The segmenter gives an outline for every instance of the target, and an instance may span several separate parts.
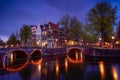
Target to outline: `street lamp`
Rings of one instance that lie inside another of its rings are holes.
[[[115,37],[114,36],[110,37],[112,38],[112,43],[114,49],[114,41]]]
[[[116,37],[112,36],[112,40],[116,39],[114,38]]]
[[[103,38],[99,37],[100,45],[101,48],[101,43],[102,39]]]
[[[101,41],[102,40],[100,36],[99,40]]]

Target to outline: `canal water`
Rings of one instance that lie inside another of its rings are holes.
[[[32,61],[32,60],[23,67],[18,69],[18,68],[12,66],[16,66],[14,65],[10,65],[9,68],[4,68],[0,70],[0,80],[120,80],[120,64],[115,62],[111,62],[97,61],[84,61],[84,59],[77,57],[79,55],[75,55],[76,59],[72,59],[74,58],[72,56],[70,60],[69,58],[71,57],[64,56],[60,57],[61,56],[46,58],[39,58],[41,59],[33,62]],[[12,68],[13,69],[8,69],[10,68]],[[24,62],[20,63],[23,64],[23,63]],[[20,67],[22,66],[17,66]],[[10,67],[11,66],[13,67]]]

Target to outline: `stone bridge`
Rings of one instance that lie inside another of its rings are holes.
[[[26,60],[26,62],[29,62],[29,59],[33,59],[34,61],[35,57],[37,60],[37,58],[41,58],[43,56],[49,56],[53,55],[51,56],[60,55],[67,55],[67,58],[71,61],[76,62],[71,59],[70,58],[71,54],[75,54],[77,59],[81,57],[82,57],[82,47],[68,47],[66,48],[56,48],[52,49],[38,48],[12,48],[0,49],[0,64],[2,64],[4,62],[10,62],[20,60]],[[81,62],[80,60],[79,62]]]

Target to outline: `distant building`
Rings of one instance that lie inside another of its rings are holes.
[[[32,31],[31,43],[33,43],[31,45],[35,47],[35,46],[38,47],[36,46],[40,47],[42,46],[41,43],[41,29],[40,25],[30,25],[30,27]]]
[[[41,33],[42,37],[42,47],[51,48],[55,48],[59,47],[59,41],[58,37],[59,31],[59,25],[57,24],[55,24],[51,22],[50,22],[47,24],[41,25],[42,35]]]
[[[47,29],[48,25],[46,24],[42,25],[41,26],[41,40],[42,44],[41,42],[42,46],[43,47],[47,47]]]
[[[60,28],[59,31],[59,46],[61,47],[65,47],[66,45],[67,40],[66,37],[66,32],[64,28]]]
[[[31,44],[29,45],[36,47],[36,46],[44,48],[52,48],[65,47],[66,45],[66,32],[64,28],[59,28],[59,24],[54,24],[56,23],[49,22],[48,24],[40,25],[29,25],[32,31],[32,33],[31,40],[29,42],[31,41]]]

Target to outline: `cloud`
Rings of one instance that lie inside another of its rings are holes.
[[[56,23],[60,20],[60,18],[66,14],[68,14],[72,16],[77,16],[78,19],[83,22],[86,17],[86,15],[90,8],[94,6],[96,3],[101,1],[101,0],[5,0],[0,0],[0,35],[8,36],[9,35],[13,32],[19,31],[19,30],[23,24],[35,24],[39,23],[42,24],[46,23],[50,21],[52,21]],[[118,0],[108,0],[114,5],[118,5],[118,8],[120,8],[119,3],[120,5],[120,1]],[[120,15],[120,11],[118,14]],[[105,1],[106,0],[102,0],[103,1]],[[118,10],[119,12],[120,10],[120,9]]]

